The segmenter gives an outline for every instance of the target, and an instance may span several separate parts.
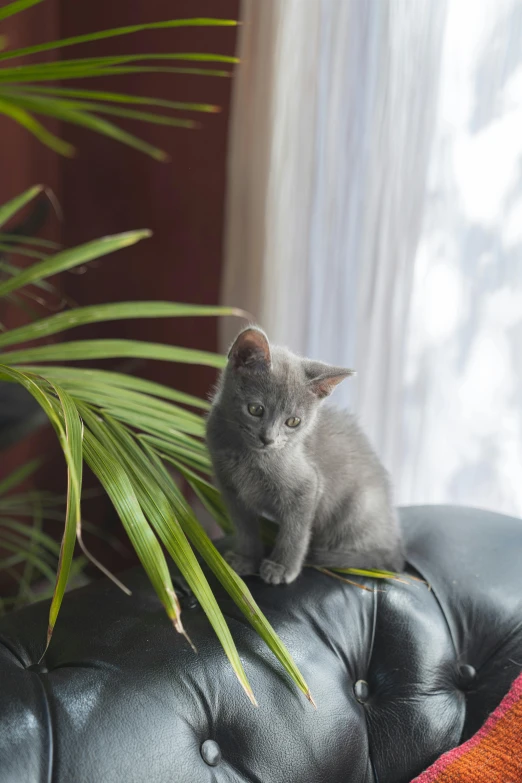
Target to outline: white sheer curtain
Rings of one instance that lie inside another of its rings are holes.
[[[522,516],[522,2],[518,0],[453,0],[449,3],[442,62],[440,95],[425,203],[423,229],[416,256],[406,365],[403,371],[404,389],[401,494],[408,502],[454,502],[488,507]]]
[[[520,116],[522,75],[516,76],[517,57],[521,58],[520,0],[439,0],[244,0],[240,52],[242,61],[235,87],[229,161],[226,260],[222,300],[249,310],[275,340],[316,358],[357,367],[358,378],[340,386],[335,401],[353,408],[394,477],[399,502],[471,502],[522,513],[521,372],[509,364],[522,344],[520,294],[520,186],[516,144],[522,145],[522,131],[515,140],[516,116],[507,129],[480,143],[479,135],[505,111]],[[500,216],[510,227],[510,251],[500,250]],[[502,185],[493,148],[497,139],[504,146],[500,163],[506,174]],[[494,384],[481,377],[490,362],[504,380]],[[485,219],[483,198],[497,210]],[[494,398],[503,423],[495,429]],[[223,341],[229,340],[233,326],[224,324]],[[508,347],[506,331],[519,329]],[[508,488],[518,470],[518,489]],[[484,340],[490,344],[489,358],[483,355]],[[495,333],[487,332],[496,316]]]

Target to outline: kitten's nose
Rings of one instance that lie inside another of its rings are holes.
[[[264,446],[268,446],[274,443],[274,440],[265,435],[259,435],[260,439]]]

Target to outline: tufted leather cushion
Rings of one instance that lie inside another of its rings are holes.
[[[504,695],[522,666],[522,521],[492,513],[452,507],[418,507],[401,511],[410,565],[432,585],[361,582],[374,588],[370,593],[307,569],[294,585],[275,589],[254,578],[249,581],[254,595],[293,654],[317,701],[317,712],[292,685],[287,676],[229,599],[222,596],[222,604],[260,706],[255,710],[243,694],[201,610],[190,594],[184,593],[184,622],[200,653],[196,656],[172,629],[140,568],[125,575],[134,595],[130,599],[104,580],[67,596],[44,667],[32,666],[41,653],[47,618],[47,604],[36,605],[0,620],[0,783],[216,783],[406,783],[442,753],[473,734]]]

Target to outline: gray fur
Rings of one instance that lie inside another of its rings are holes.
[[[282,347],[270,346],[265,334],[255,326],[240,332],[230,351],[228,364],[220,377],[207,423],[207,441],[217,482],[237,532],[235,551],[227,554],[228,562],[241,574],[259,573],[265,581],[274,584],[292,582],[299,574],[305,562],[318,565],[402,570],[404,563],[397,517],[392,504],[390,484],[387,473],[352,415],[322,404],[322,400],[352,371],[301,358]],[[277,521],[279,528],[274,548],[268,559],[264,559],[260,533],[261,516]],[[252,416],[248,410],[249,403],[265,406],[262,417]],[[291,417],[300,417],[301,424],[292,429],[284,423]],[[261,438],[274,441],[264,446]]]

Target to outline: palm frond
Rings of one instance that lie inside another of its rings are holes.
[[[302,692],[311,700],[309,689],[290,654],[262,614],[243,581],[229,567],[208,538],[164,465],[168,462],[188,483],[226,531],[232,528],[219,494],[205,477],[210,471],[210,462],[204,441],[205,423],[199,412],[208,408],[207,402],[158,384],[119,373],[98,370],[29,364],[33,362],[62,362],[123,355],[202,364],[218,368],[226,361],[221,355],[174,346],[130,340],[88,340],[18,349],[19,344],[38,340],[84,324],[136,317],[203,317],[241,314],[232,309],[163,302],[131,302],[70,309],[0,335],[0,380],[20,384],[32,394],[45,411],[56,432],[65,458],[68,474],[67,511],[49,618],[48,645],[73,565],[73,549],[80,532],[80,498],[83,459],[89,465],[112,502],[132,544],[158,596],[178,632],[185,633],[181,613],[162,546],[179,569],[209,619],[239,681],[252,703],[256,702],[227,623],[195,553],[199,553]],[[29,265],[17,275],[0,283],[0,296],[6,296],[53,275],[136,242],[146,236],[146,232],[130,232],[61,251]],[[13,524],[3,532],[13,557],[27,558],[30,548],[10,540],[20,533]],[[47,570],[47,577],[53,576],[53,566],[42,556],[43,547],[31,556],[35,568]],[[35,194],[27,193],[23,199],[14,200],[4,214],[9,217]],[[12,505],[10,518],[16,520]],[[43,545],[41,534],[35,537]]]
[[[39,3],[43,0],[15,0],[15,2],[10,3],[0,9],[0,21],[10,17]]]
[[[12,66],[10,60],[64,49],[73,46],[138,33],[143,31],[195,27],[229,27],[238,24],[233,20],[206,18],[191,18],[131,25],[0,52],[0,113],[10,118],[36,137],[40,142],[63,156],[72,157],[75,153],[75,147],[50,131],[34,115],[53,117],[68,123],[84,127],[134,148],[160,161],[168,160],[165,152],[99,115],[110,115],[124,119],[189,129],[199,127],[193,119],[121,107],[123,103],[149,104],[174,112],[182,111],[214,113],[220,110],[215,104],[161,100],[157,98],[127,96],[116,93],[65,88],[54,85],[48,87],[36,86],[44,82],[54,82],[138,73],[178,73],[222,77],[231,76],[230,70],[211,67],[199,67],[199,63],[206,64],[235,65],[237,57],[218,53],[184,52],[144,53],[110,56],[66,59]],[[29,8],[42,0],[18,0],[0,9],[0,21]],[[171,67],[166,64],[172,62],[189,63],[185,65]]]
[[[64,250],[24,269],[18,275],[0,283],[0,298],[29,284],[35,283],[66,270],[73,268],[113,252],[117,250],[134,244],[142,239],[151,236],[150,231],[145,230],[122,233],[114,236],[108,236],[85,244],[69,250]]]
[[[60,567],[60,544],[43,529],[43,522],[53,516],[57,516],[63,521],[63,499],[40,491],[23,491],[19,489],[21,484],[34,473],[41,464],[41,460],[33,460],[13,471],[0,483],[0,549],[3,553],[0,563],[0,571],[9,578],[11,586],[17,586],[14,594],[9,593],[0,600],[0,614],[6,611],[7,607],[18,608],[24,604],[52,595],[57,573]],[[85,558],[79,557],[71,561],[68,571],[68,581],[80,575],[85,565]]]
[[[131,104],[153,106],[161,108],[191,112],[218,113],[221,109],[217,105],[205,103],[172,101],[158,98],[95,90],[90,90],[75,88],[53,87],[45,87],[33,85],[27,88],[19,88],[20,93],[27,91],[31,94],[73,98],[84,101],[100,101],[120,104]]]
[[[0,61],[58,49],[89,42],[128,35],[148,30],[168,29],[190,27],[232,27],[237,25],[237,20],[210,18],[185,18],[179,19],[125,26],[67,38],[56,41],[48,42],[19,49],[11,50],[0,55]],[[25,7],[34,4],[38,0],[18,0]],[[22,9],[16,9],[13,14]]]
[[[87,306],[56,314],[44,319],[40,320],[38,326],[30,325],[11,330],[8,334],[0,337],[0,348],[45,337],[83,325],[116,320],[146,318],[235,315],[240,316],[244,313],[236,308],[217,307],[202,305],[194,305],[157,301],[133,301]]]

